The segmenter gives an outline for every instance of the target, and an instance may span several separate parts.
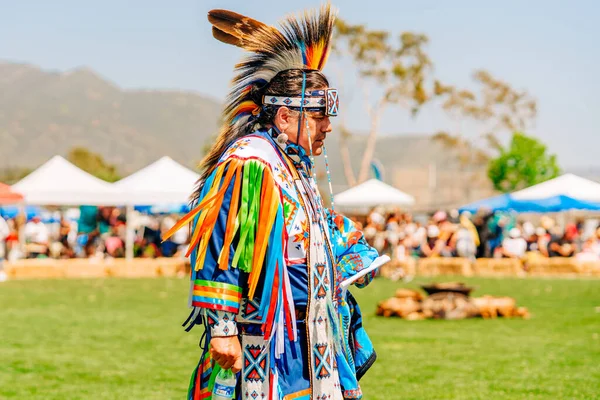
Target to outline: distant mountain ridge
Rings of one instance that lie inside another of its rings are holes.
[[[166,154],[191,167],[201,159],[204,145],[217,130],[221,106],[214,100],[198,94],[184,91],[124,90],[87,68],[80,68],[63,73],[43,70],[32,65],[0,62],[0,168],[9,166],[36,167],[56,154],[65,155],[73,146],[83,146],[101,154],[109,161],[118,165],[122,172],[133,172]]]

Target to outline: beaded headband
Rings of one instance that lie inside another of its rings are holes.
[[[303,97],[301,94],[296,96],[280,96],[267,94],[263,96],[263,100],[262,101],[264,105],[286,106],[295,109],[301,109],[311,111],[320,111],[324,110],[325,115],[330,117],[337,116],[339,111],[339,104],[338,89],[329,88],[328,89],[322,90],[306,91]]]

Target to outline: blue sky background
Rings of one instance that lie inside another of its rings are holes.
[[[367,23],[369,27],[388,30],[396,34],[408,30],[425,33],[430,37],[429,53],[435,64],[437,77],[445,82],[470,87],[472,70],[483,68],[517,88],[526,89],[538,100],[539,112],[535,128],[529,131],[545,141],[564,167],[600,167],[600,67],[600,2],[589,0],[567,2],[555,0],[507,0],[502,2],[459,0],[451,2],[441,0],[393,1],[372,0],[364,1],[336,1],[341,17],[352,23]],[[213,40],[205,14],[211,8],[229,8],[273,24],[284,14],[321,3],[317,1],[288,2],[263,0],[247,1],[223,0],[127,0],[53,0],[0,0],[0,59],[36,64],[45,69],[67,70],[86,65],[123,88],[189,89],[221,100],[225,96],[233,64],[240,58],[240,51]],[[450,122],[437,107],[428,107],[415,119],[408,118],[405,112],[390,110],[385,116],[382,127],[384,135],[427,134],[451,127]],[[369,125],[356,93],[352,93],[353,103],[344,105],[348,113],[347,121],[356,131],[367,130]]]

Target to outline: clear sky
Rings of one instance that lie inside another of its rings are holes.
[[[483,68],[517,88],[525,89],[538,99],[539,113],[535,128],[529,131],[545,141],[564,167],[600,166],[600,65],[600,2],[592,0],[506,0],[501,2],[464,0],[360,1],[341,0],[334,3],[340,9],[340,16],[352,23],[365,23],[372,27],[397,33],[408,30],[425,33],[430,37],[429,53],[435,64],[437,77],[448,83],[468,87],[473,69]],[[123,88],[161,88],[193,90],[220,100],[225,97],[233,65],[240,56],[240,50],[219,43],[212,38],[205,13],[212,8],[228,8],[274,24],[282,14],[317,5],[320,1],[162,0],[0,0],[0,59],[36,64],[45,69],[67,70],[86,65]],[[448,128],[448,121],[439,110],[429,106],[414,120],[404,117],[396,110],[387,113],[382,128],[385,134],[425,134]],[[347,121],[357,130],[366,130],[369,123],[357,101],[353,101]]]

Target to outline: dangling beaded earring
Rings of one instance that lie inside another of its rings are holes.
[[[334,204],[334,197],[332,187],[332,183],[330,169],[329,165],[327,152],[326,149],[325,144],[323,144],[323,150],[325,162],[326,172],[328,183],[329,190],[330,194],[330,200],[331,208],[334,212],[335,211]]]

